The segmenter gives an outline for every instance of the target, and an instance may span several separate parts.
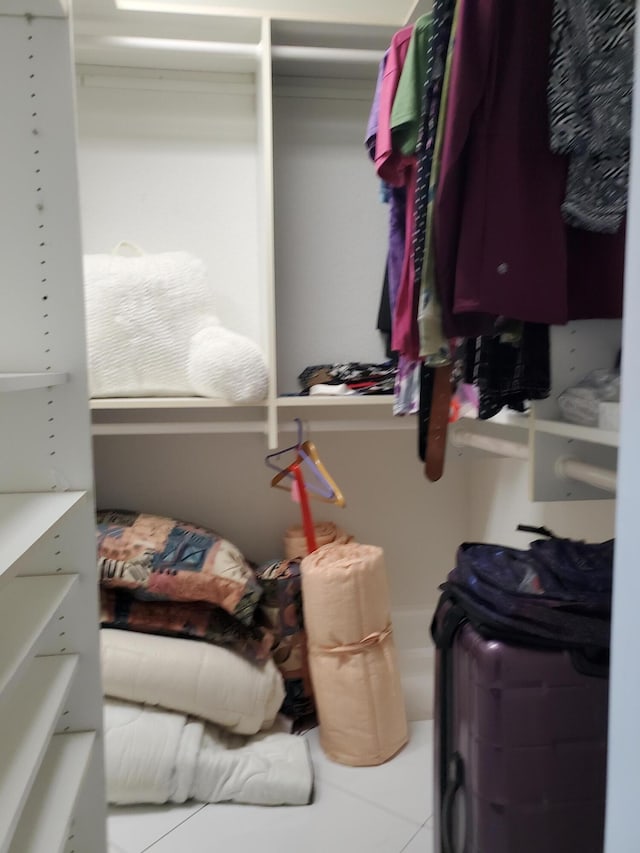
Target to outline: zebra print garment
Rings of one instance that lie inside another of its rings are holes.
[[[570,158],[563,214],[566,223],[592,231],[615,233],[621,225],[626,209],[628,183],[633,65],[634,0],[554,0],[548,93],[551,150]]]

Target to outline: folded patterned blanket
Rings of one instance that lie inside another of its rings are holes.
[[[105,758],[108,801],[113,804],[182,803],[190,799],[206,803],[231,802],[270,806],[283,805],[304,805],[311,801],[313,786],[313,772],[305,738],[278,732],[270,732],[247,738],[232,735],[217,727],[181,714],[113,700],[105,700]]]
[[[134,598],[128,591],[116,589],[100,589],[101,627],[199,640],[229,648],[252,662],[261,663],[269,658],[274,641],[274,634],[264,627],[244,624],[221,608],[200,602],[177,602],[145,601]]]
[[[308,660],[306,635],[304,630],[301,591],[300,564],[294,560],[273,560],[261,566],[256,573],[263,590],[263,597],[259,606],[263,618],[276,637],[276,643],[272,652],[274,660],[283,677],[286,695],[281,712],[297,720],[315,712]]]
[[[101,587],[125,589],[139,599],[182,602],[200,601],[219,606],[247,625],[251,624],[261,592],[251,568],[237,547],[210,530],[164,517],[117,510],[102,510],[97,515],[98,567]]]
[[[282,678],[273,661],[269,660],[257,667],[228,649],[198,641],[103,628],[100,632],[103,692],[105,696],[162,707],[198,717],[223,726],[239,734],[249,735],[272,727],[285,695]]]

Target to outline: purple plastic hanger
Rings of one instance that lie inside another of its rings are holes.
[[[280,457],[292,451],[296,451],[301,458],[306,471],[311,474],[311,479],[305,479],[305,485],[308,491],[329,500],[334,497],[334,489],[318,469],[314,462],[305,451],[302,446],[303,442],[303,428],[302,421],[298,418],[294,418],[297,428],[297,442],[290,446],[267,455],[265,459],[266,465],[280,474],[286,466],[279,466],[270,461]],[[295,475],[291,472],[286,475],[288,479],[295,479]]]

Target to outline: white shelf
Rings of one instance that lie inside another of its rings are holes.
[[[32,660],[20,681],[13,689],[0,697],[0,728],[2,732],[0,743],[0,853],[6,853],[17,825],[21,812],[28,797],[60,714],[78,663],[78,656],[74,655],[40,657]]]
[[[61,853],[65,850],[69,828],[77,798],[88,766],[95,740],[95,734],[91,732],[53,735],[37,778],[22,814],[8,853]]]
[[[459,420],[459,423],[464,423],[466,428],[474,424],[483,424],[513,427],[521,429],[529,429],[531,418],[528,414],[515,412],[505,408],[492,418],[485,420],[481,420],[475,417],[463,415]]]
[[[58,385],[65,384],[69,379],[69,374],[60,372],[28,372],[20,373],[0,372],[0,392],[4,393],[37,389],[50,387]]]
[[[149,397],[147,398],[95,398],[90,400],[90,408],[94,411],[119,411],[134,410],[211,409],[222,408],[229,409],[268,408],[267,400],[242,403],[233,403],[219,399],[192,397]],[[323,407],[340,406],[355,407],[378,406],[392,408],[393,395],[366,395],[330,396],[305,396],[278,397],[276,404],[278,408],[289,408],[303,406]]]
[[[619,443],[619,433],[615,431],[602,430],[598,428],[582,426],[563,421],[541,420],[536,419],[534,423],[534,427],[536,431],[568,438],[580,441],[614,447],[618,447]]]
[[[90,400],[90,408],[95,411],[172,409],[221,408],[247,408],[266,407],[266,401],[260,401],[245,403],[233,403],[220,399],[193,397],[157,397],[135,398],[95,398]]]
[[[49,576],[16,577],[3,590],[0,599],[0,621],[2,640],[0,647],[0,694],[10,686],[11,682],[15,679],[43,631],[77,579],[77,575],[55,575]]]
[[[85,497],[86,492],[80,491],[73,492],[0,494],[0,584],[9,577],[12,566],[43,536],[75,506]]]

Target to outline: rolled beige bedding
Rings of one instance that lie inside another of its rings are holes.
[[[326,545],[304,558],[301,565],[304,616],[308,640],[310,668],[320,725],[320,740],[325,753],[335,761],[352,766],[380,765],[397,753],[408,741],[408,726],[391,626],[388,587],[382,548],[351,543]]]
[[[284,544],[285,558],[289,560],[300,559],[308,555],[308,549],[303,527],[295,524],[287,529],[284,536]],[[317,548],[333,543],[343,544],[352,541],[352,536],[344,531],[333,522],[318,522],[314,524]]]
[[[259,668],[228,649],[198,641],[111,629],[102,629],[100,633],[103,692],[105,696],[155,706],[192,715],[222,726],[235,733],[249,735],[271,728],[284,699],[285,693],[281,674],[271,659]]]

